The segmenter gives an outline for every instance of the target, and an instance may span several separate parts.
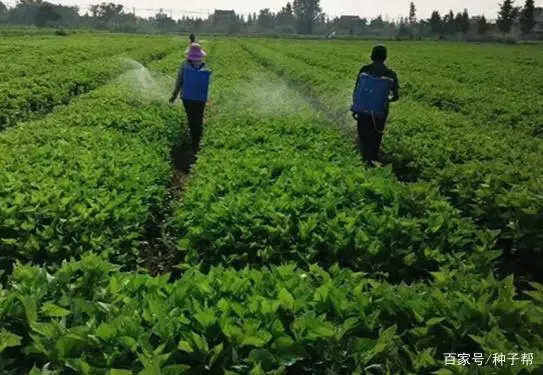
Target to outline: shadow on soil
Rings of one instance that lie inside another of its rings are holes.
[[[170,272],[175,273],[176,269],[174,267],[179,263],[175,232],[171,234],[166,225],[167,220],[172,216],[175,210],[175,206],[182,200],[185,186],[189,178],[192,167],[197,162],[198,147],[193,146],[190,136],[187,134],[171,149],[171,159],[173,170],[173,176],[165,198],[166,203],[163,210],[154,214],[145,236],[146,240],[142,244],[140,251],[140,264],[152,275],[157,275]]]

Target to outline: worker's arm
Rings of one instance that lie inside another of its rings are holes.
[[[398,79],[396,74],[394,72],[393,77],[393,84],[391,88],[391,93],[392,95],[389,101],[390,102],[395,102],[399,100],[399,84]]]
[[[184,63],[182,63],[179,69],[176,80],[175,84],[174,89],[171,96],[170,101],[171,102],[173,103],[176,99],[183,85],[184,73]]]

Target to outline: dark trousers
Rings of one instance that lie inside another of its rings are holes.
[[[188,121],[193,147],[198,148],[201,140],[203,129],[203,123],[204,111],[206,102],[201,101],[187,100],[183,100],[183,104],[187,115]]]
[[[369,114],[361,113],[358,117],[357,125],[360,144],[360,148],[364,161],[371,166],[373,161],[377,161],[377,157],[380,147],[387,118],[388,117],[373,117]]]

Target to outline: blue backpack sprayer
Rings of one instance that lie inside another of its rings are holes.
[[[184,71],[183,87],[183,91],[182,95],[184,100],[191,100],[207,102],[208,98],[208,92],[210,80],[211,72],[207,70],[198,69],[192,68],[185,68]]]
[[[351,109],[354,113],[366,113],[371,114],[374,125],[376,128],[375,117],[385,117],[391,84],[393,81],[387,77],[376,77],[363,72],[361,75],[353,96],[353,103]]]

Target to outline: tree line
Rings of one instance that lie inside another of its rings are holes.
[[[54,4],[44,0],[19,0],[16,6],[9,8],[0,1],[0,24],[17,25],[33,25],[39,27],[62,27],[75,28],[82,27],[124,32],[185,32],[242,34],[243,33],[269,33],[316,34],[386,35],[410,38],[420,38],[432,35],[441,38],[452,35],[474,33],[485,36],[493,27],[503,34],[509,34],[517,21],[522,33],[527,34],[533,31],[536,24],[536,11],[534,0],[526,0],[523,7],[515,6],[514,0],[505,0],[499,5],[496,24],[492,24],[482,15],[471,18],[467,9],[456,13],[451,10],[442,16],[438,11],[433,11],[429,19],[417,19],[417,10],[414,2],[410,4],[408,16],[395,21],[384,20],[382,16],[369,19],[357,16],[337,17],[331,19],[323,12],[319,0],[296,0],[289,2],[278,12],[272,12],[268,7],[246,17],[226,12],[205,18],[183,17],[177,21],[161,10],[153,17],[142,18],[126,11],[123,5],[112,3],[103,3],[90,6],[85,15],[81,16],[79,8]]]

